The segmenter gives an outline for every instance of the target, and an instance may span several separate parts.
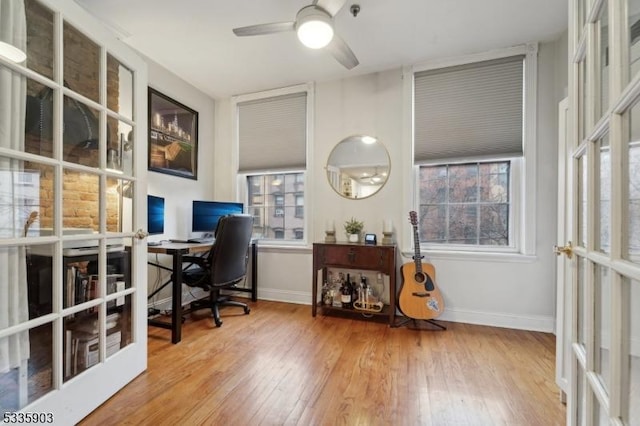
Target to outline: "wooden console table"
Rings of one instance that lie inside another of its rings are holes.
[[[382,311],[373,315],[388,315],[389,326],[393,326],[395,322],[396,300],[396,245],[367,245],[356,243],[339,242],[337,243],[313,243],[313,277],[312,300],[312,316],[316,317],[317,309],[357,313],[363,313],[360,311],[325,305],[318,297],[318,271],[322,269],[322,283],[327,279],[327,268],[331,267],[348,269],[377,271],[389,276],[389,305],[385,305]]]

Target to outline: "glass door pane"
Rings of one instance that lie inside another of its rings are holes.
[[[599,156],[598,170],[599,176],[596,182],[599,188],[598,193],[599,208],[597,213],[599,217],[596,222],[599,226],[599,231],[597,234],[596,248],[605,253],[610,253],[610,217],[611,181],[609,135],[607,134],[596,142],[597,146],[597,152]]]
[[[611,329],[610,324],[611,312],[610,308],[611,300],[611,290],[609,272],[607,268],[596,264],[595,278],[594,305],[595,305],[594,316],[595,337],[594,368],[602,385],[607,393],[609,393],[610,387],[610,349]]]
[[[628,18],[629,34],[629,59],[628,61],[630,69],[629,75],[631,80],[640,70],[640,0],[627,0],[628,6],[628,12],[629,20]]]
[[[588,318],[587,303],[586,280],[586,268],[588,264],[583,257],[577,257],[577,291],[576,295],[577,317],[577,341],[580,345],[583,351],[586,349],[587,326]]]
[[[578,189],[577,212],[578,241],[578,245],[582,247],[587,247],[587,206],[588,198],[587,183],[588,159],[586,154],[580,157],[577,162],[578,175],[577,182]]]
[[[623,303],[623,354],[622,371],[623,383],[621,395],[622,395],[622,417],[626,425],[633,425],[640,424],[640,281],[625,278],[623,281],[622,297]]]
[[[609,105],[609,38],[608,31],[609,27],[608,22],[608,2],[605,0],[602,5],[600,17],[598,23],[599,47],[599,54],[598,58],[599,64],[599,72],[600,76],[599,80],[600,94],[599,104],[600,108],[597,115],[598,119],[604,115],[608,111]]]
[[[100,46],[99,46],[76,28],[65,21],[63,38],[64,42],[64,85],[73,91],[95,102],[100,102],[99,96],[100,84]]]
[[[629,181],[623,183],[627,190],[626,210],[627,210],[625,225],[626,232],[623,232],[624,240],[623,255],[625,259],[635,263],[640,264],[640,104],[636,103],[630,110],[628,114],[629,120],[629,139],[626,143],[624,149],[627,160],[627,172],[625,175]]]

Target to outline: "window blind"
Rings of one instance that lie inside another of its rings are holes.
[[[307,112],[306,103],[307,97],[306,92],[298,93],[243,102],[238,104],[239,162],[239,173],[259,171],[293,169],[306,168],[306,120]]]
[[[523,125],[524,55],[414,73],[414,163],[419,164],[435,160],[482,156],[502,157],[507,156],[523,156]]]

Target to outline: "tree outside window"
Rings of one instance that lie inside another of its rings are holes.
[[[419,177],[420,199],[420,241],[433,244],[472,245],[479,246],[510,246],[510,240],[510,165],[510,161],[496,161],[459,164],[449,164],[420,166]]]

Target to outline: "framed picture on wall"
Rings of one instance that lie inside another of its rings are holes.
[[[149,133],[148,170],[197,180],[198,116],[197,112],[150,87],[148,87],[148,129]]]

